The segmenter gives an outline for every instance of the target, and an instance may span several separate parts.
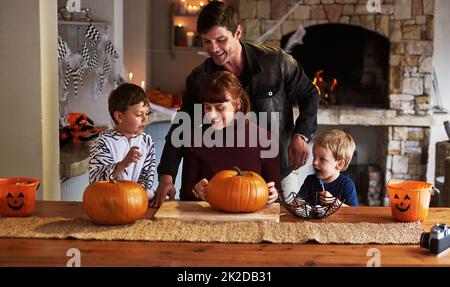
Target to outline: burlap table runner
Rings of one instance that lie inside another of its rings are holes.
[[[119,240],[152,241],[206,242],[251,243],[269,242],[274,243],[302,243],[312,240],[322,243],[359,244],[377,243],[382,244],[418,244],[423,228],[419,222],[409,223],[332,223],[328,222],[320,223],[306,221],[294,222],[222,222],[218,223],[204,222],[187,222],[168,219],[154,221],[146,219],[139,220],[133,224],[118,226],[100,226],[84,218],[44,217],[29,217],[27,218],[0,218],[0,238],[23,238],[64,239],[71,238],[83,240]]]

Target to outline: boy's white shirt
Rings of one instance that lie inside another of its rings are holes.
[[[155,149],[153,140],[149,134],[144,133],[134,136],[128,141],[126,137],[113,129],[109,129],[101,132],[91,148],[89,171],[89,181],[92,182],[100,180],[107,180],[113,172],[117,163],[121,162],[125,158],[131,147],[136,146],[141,155],[141,160],[131,164],[116,178],[120,180],[129,180],[140,183],[146,191],[149,199],[153,198],[154,192],[150,187],[152,186],[156,168]]]

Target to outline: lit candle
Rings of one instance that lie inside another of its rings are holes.
[[[145,89],[145,81],[141,81],[141,85],[142,89],[146,90]]]
[[[129,82],[132,82],[133,77],[133,73],[131,72],[130,71],[129,75],[128,79],[129,77]]]
[[[195,32],[190,31],[188,32],[186,32],[187,42],[187,46],[191,47],[192,45],[193,47],[194,33]]]
[[[203,7],[204,6],[204,2],[201,1],[199,4],[200,7]]]
[[[188,5],[188,15],[192,15],[193,11],[193,6],[192,5]]]

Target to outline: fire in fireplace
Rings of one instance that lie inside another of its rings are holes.
[[[323,70],[318,70],[320,71],[315,72],[314,76],[313,83],[317,88],[319,92],[319,94],[321,98],[320,104],[321,104],[327,107],[330,103],[332,105],[336,103],[336,99],[335,98],[334,93],[333,93],[337,85],[337,81],[336,78],[331,77],[325,73],[324,72]]]
[[[306,33],[303,39],[303,43],[292,48],[291,54],[302,66],[308,76],[312,79],[316,78],[316,84],[322,93],[322,104],[327,105],[354,106],[361,106],[373,108],[388,108],[388,95],[389,39],[364,28],[344,24],[322,24],[306,27]],[[281,46],[284,47],[292,33],[282,37]],[[319,86],[321,77],[323,87]]]

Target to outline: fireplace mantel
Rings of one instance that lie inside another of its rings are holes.
[[[446,120],[450,120],[450,114],[433,114],[424,116],[412,115],[397,115],[397,111],[392,109],[378,109],[347,107],[340,107],[324,108],[320,107],[318,115],[318,125],[348,125],[371,126],[397,126],[420,127],[428,127],[440,125]],[[294,118],[297,118],[299,112],[297,106],[294,109]]]
[[[378,109],[347,107],[338,107],[324,108],[320,107],[318,115],[318,125],[344,125],[367,126],[397,126],[420,127],[429,127],[442,125],[445,120],[450,120],[450,114],[433,114],[424,116],[412,115],[397,115],[396,110],[388,109]],[[171,121],[176,111],[167,109],[167,111],[158,110],[150,114],[149,124],[158,122]],[[298,118],[299,112],[298,107],[294,107],[294,119]],[[156,106],[152,104],[153,109]]]

